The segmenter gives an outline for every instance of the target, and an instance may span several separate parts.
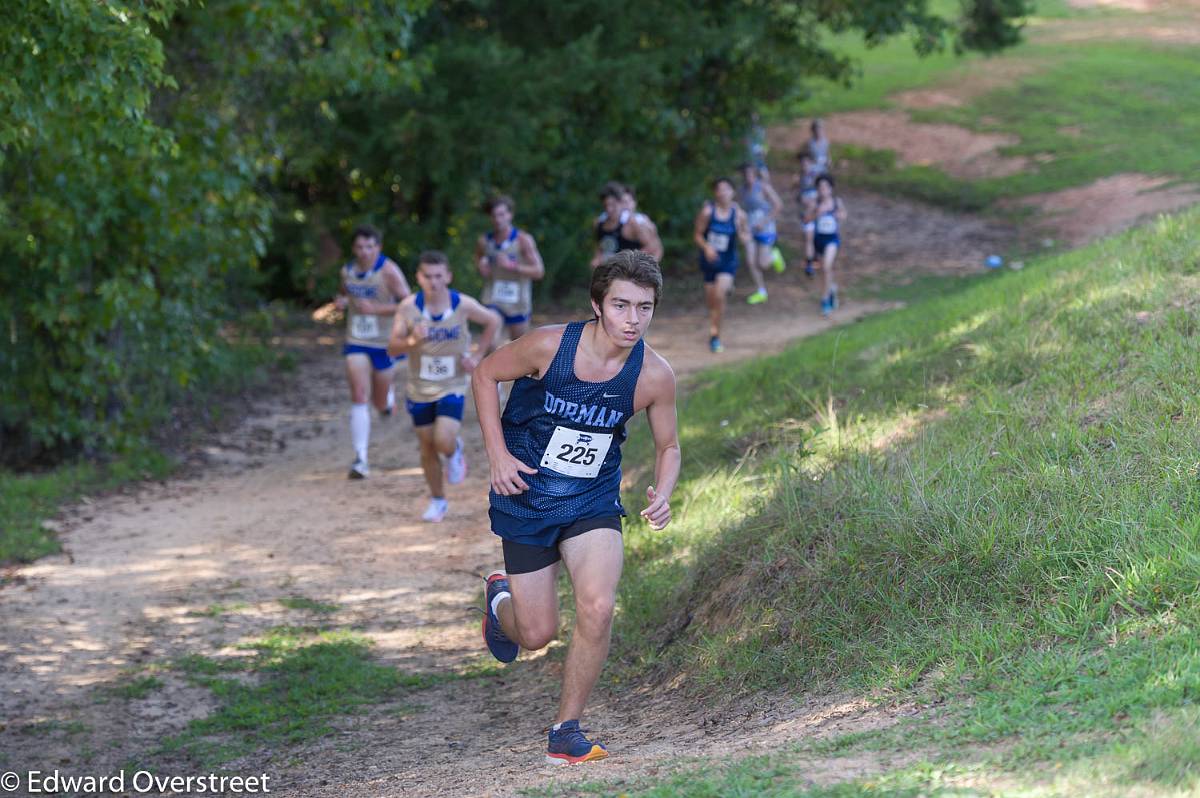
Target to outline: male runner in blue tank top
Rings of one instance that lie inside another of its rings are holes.
[[[532,282],[543,280],[545,273],[544,264],[534,239],[528,232],[516,228],[513,223],[514,203],[510,196],[500,195],[487,200],[483,209],[492,219],[493,229],[478,238],[475,253],[478,271],[484,279],[483,304],[501,314],[510,339],[514,340],[528,331],[532,308]]]
[[[750,251],[751,235],[747,217],[734,200],[735,190],[731,180],[722,176],[712,183],[713,201],[706,201],[697,215],[694,225],[694,239],[700,250],[699,263],[703,277],[710,322],[710,348],[713,353],[723,352],[720,334],[727,297],[732,289],[734,277],[738,268],[737,241],[741,242],[744,249]]]
[[[539,328],[494,352],[473,373],[473,390],[490,466],[492,530],[501,537],[506,570],[488,576],[483,634],[489,649],[501,662],[512,662],[520,648],[540,650],[557,635],[559,624],[556,580],[560,560],[566,564],[575,594],[576,622],[566,660],[558,716],[549,733],[547,760],[558,765],[607,757],[607,748],[587,738],[578,721],[608,653],[616,590],[622,567],[621,447],[630,417],[644,408],[656,449],[654,484],[647,489],[648,506],[640,513],[655,531],[664,528],[672,518],[669,502],[680,472],[680,453],[676,428],[675,377],[668,363],[642,340],[661,295],[662,279],[657,262],[644,251],[621,251],[594,270],[589,291],[595,320]],[[495,385],[505,380],[516,380],[501,419]]]
[[[596,248],[590,264],[593,270],[609,256],[620,251],[639,249],[653,253],[662,249],[656,230],[645,229],[639,222],[639,215],[625,208],[625,186],[615,181],[609,181],[599,194],[605,210],[596,218],[594,230],[596,241]]]

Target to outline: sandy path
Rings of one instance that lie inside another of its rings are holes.
[[[78,775],[110,773],[155,749],[156,742],[212,710],[212,696],[167,672],[164,687],[137,701],[104,697],[127,669],[192,653],[212,656],[275,625],[317,623],[359,631],[374,640],[377,658],[408,672],[444,672],[481,659],[476,605],[483,573],[500,563],[498,543],[486,526],[485,458],[472,410],[463,426],[471,472],[465,484],[448,489],[452,507],[444,524],[421,524],[425,492],[408,418],[373,422],[371,479],[349,483],[345,390],[337,335],[323,327],[283,342],[303,353],[299,374],[234,431],[206,448],[204,465],[163,483],[142,485],[74,507],[62,517],[65,553],[17,570],[0,589],[3,630],[0,636],[0,769],[58,768]],[[554,712],[558,663],[536,659],[511,667],[502,678],[451,682],[336,721],[337,734],[297,748],[259,752],[225,768],[232,773],[272,773],[275,794],[300,796],[505,794],[555,781],[655,773],[685,750],[696,756],[775,747],[794,737],[888,724],[892,713],[829,695],[803,700],[774,698],[716,708],[699,706],[648,689],[600,690],[587,720],[620,755],[593,768],[547,769],[541,765],[544,725]],[[750,280],[741,276],[721,356],[707,353],[703,311],[667,303],[648,337],[684,377],[714,363],[729,363],[783,347],[787,342],[885,308],[878,302],[857,301],[853,290],[882,269],[969,270],[1003,230],[940,212],[852,193],[846,200],[858,215],[848,224],[844,306],[831,322],[817,315],[815,287],[796,269],[770,279],[771,301],[757,310],[743,304]],[[292,595],[337,604],[338,612],[319,617],[277,603]],[[879,213],[919,216],[925,224],[897,237],[895,223]],[[151,760],[159,772],[195,773],[189,763]],[[826,765],[813,763],[814,780],[833,778]],[[863,773],[887,763],[862,762]],[[214,618],[214,604],[232,608]]]

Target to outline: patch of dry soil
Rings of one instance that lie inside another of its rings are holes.
[[[1078,246],[1120,232],[1156,215],[1181,209],[1200,202],[1200,188],[1194,185],[1171,185],[1171,179],[1135,173],[1125,173],[1101,179],[1085,186],[1022,198],[1007,204],[1028,206],[1038,210],[1042,228],[1049,233],[1055,233],[1072,246]]]
[[[999,148],[1018,144],[1019,138],[1010,134],[974,132],[954,125],[914,122],[904,110],[866,110],[835,114],[825,119],[826,131],[833,144],[835,158],[837,145],[844,144],[895,151],[902,165],[935,166],[950,175],[966,179],[1008,176],[1025,170],[1030,162],[1028,158],[1004,156],[997,152]],[[808,122],[799,122],[771,129],[771,147],[791,151],[798,150],[808,139]]]

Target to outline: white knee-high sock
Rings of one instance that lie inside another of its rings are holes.
[[[368,403],[352,404],[350,414],[350,426],[353,445],[357,457],[366,463],[371,420]]]

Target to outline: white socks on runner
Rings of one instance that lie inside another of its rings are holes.
[[[386,405],[386,407],[390,410],[394,409],[395,405],[395,395],[394,386],[389,388]]]
[[[352,404],[350,414],[350,426],[353,446],[358,459],[366,463],[371,422],[368,403],[362,404]]]
[[[499,616],[498,611],[498,607],[501,601],[511,598],[511,594],[506,591],[499,593],[492,598],[491,607],[493,613],[498,618]]]

